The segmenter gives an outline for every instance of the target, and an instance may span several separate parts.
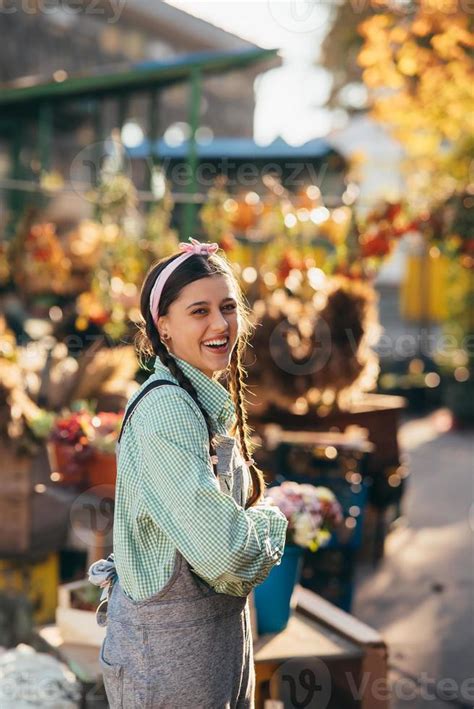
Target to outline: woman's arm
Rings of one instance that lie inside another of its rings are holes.
[[[153,396],[146,396],[139,417],[136,413],[132,424],[139,433],[142,452],[141,465],[142,491],[144,504],[150,515],[175,545],[197,574],[218,591],[235,595],[247,595],[254,586],[262,582],[275,564],[279,563],[284,550],[287,520],[277,507],[263,505],[245,510],[236,503],[233,498],[221,491],[210,462],[207,432],[202,416],[186,392],[173,388],[163,389]]]

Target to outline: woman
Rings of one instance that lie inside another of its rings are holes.
[[[191,244],[180,244],[181,252],[161,261],[149,270],[141,290],[142,325],[138,338],[139,355],[156,355],[155,371],[129,401],[117,449],[117,475],[114,526],[114,555],[91,566],[91,582],[111,586],[107,608],[107,632],[99,657],[110,707],[219,709],[253,707],[255,678],[248,600],[251,589],[264,580],[283,554],[287,521],[278,508],[263,501],[264,477],[251,458],[245,408],[242,357],[251,327],[247,306],[229,263],[216,253],[218,244],[202,244],[191,238]],[[216,378],[223,373],[228,375],[230,393]]]

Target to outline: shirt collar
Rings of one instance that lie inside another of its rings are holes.
[[[236,413],[235,407],[230,392],[219,382],[215,379],[210,378],[188,362],[174,355],[173,356],[182,370],[190,380],[194,387],[198,395],[199,400],[213,420],[217,423],[222,424],[227,428],[232,424]],[[166,366],[156,357],[154,368],[157,375],[162,378],[178,383],[178,381]]]

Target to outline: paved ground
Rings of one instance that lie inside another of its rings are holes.
[[[474,433],[449,430],[450,418],[447,410],[439,410],[420,418],[408,420],[401,426],[399,434],[401,448],[409,455],[411,475],[404,501],[404,515],[387,539],[385,558],[375,571],[360,570],[353,611],[355,615],[381,631],[390,648],[390,680],[392,688],[392,709],[474,707],[474,546],[473,541],[474,519]]]

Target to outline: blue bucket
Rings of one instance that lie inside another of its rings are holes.
[[[286,545],[281,562],[278,566],[274,566],[266,580],[255,588],[254,593],[258,632],[259,634],[280,632],[287,626],[290,615],[290,602],[294,587],[300,578],[303,565],[303,548],[295,545]]]

